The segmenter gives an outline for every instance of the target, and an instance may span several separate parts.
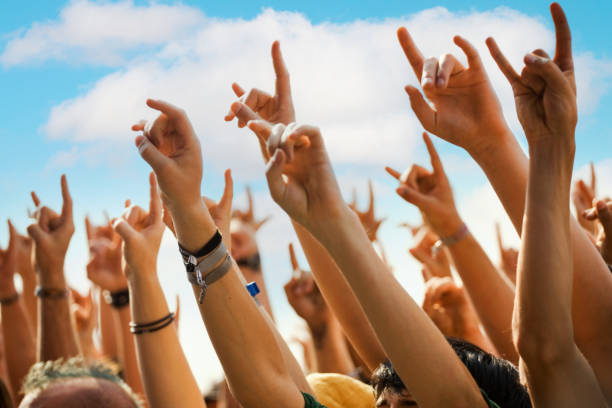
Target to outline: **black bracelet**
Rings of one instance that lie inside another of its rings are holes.
[[[63,299],[68,298],[69,292],[66,288],[62,289],[54,288],[42,288],[41,286],[37,286],[35,290],[35,296],[42,298],[59,299]]]
[[[0,305],[4,305],[7,306],[13,304],[18,300],[20,296],[19,293],[15,293],[14,295],[4,298],[0,298]]]
[[[114,308],[119,309],[129,305],[129,289],[125,289],[115,292],[104,291],[104,296],[106,303],[110,305]]]
[[[171,313],[162,320],[163,323],[153,327],[147,327],[153,323],[151,323],[130,327],[130,331],[134,334],[151,333],[158,331],[168,326],[175,320],[174,313]]]
[[[239,267],[244,267],[257,271],[259,271],[261,267],[261,261],[259,252],[254,254],[235,261]]]
[[[194,253],[189,252],[185,248],[178,244],[180,253],[184,258],[188,258],[191,256],[198,258],[203,257],[209,254],[215,250],[219,246],[222,241],[222,237],[218,229],[213,236],[201,249]]]
[[[167,319],[168,319],[172,318],[173,314],[171,311],[169,314],[155,321],[148,323],[142,323],[142,324],[131,322],[129,323],[129,327],[138,329],[145,328],[157,325],[162,323]]]

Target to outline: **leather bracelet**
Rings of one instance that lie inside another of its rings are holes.
[[[40,298],[57,299],[67,299],[69,296],[69,292],[67,288],[62,289],[54,288],[42,288],[41,286],[37,286],[35,290],[35,296]]]
[[[191,254],[183,248],[179,246],[180,251],[185,265],[189,282],[200,287],[199,303],[202,303],[208,288],[211,284],[223,277],[230,270],[232,260],[224,244],[220,238],[221,234],[217,231],[216,235],[204,246],[209,248],[220,240],[214,249],[206,254],[202,260],[198,261],[197,254]]]
[[[104,291],[103,293],[106,303],[112,306],[113,308],[118,309],[122,308],[128,305],[130,300],[129,293],[128,289],[118,291],[114,292]]]
[[[261,262],[260,255],[258,252],[254,254],[237,260],[236,261],[237,265],[240,267],[245,267],[256,271],[260,271],[261,267]]]
[[[16,303],[20,296],[19,293],[15,293],[14,295],[8,297],[0,298],[0,305],[8,306],[9,305]]]

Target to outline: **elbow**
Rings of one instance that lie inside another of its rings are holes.
[[[521,359],[525,362],[528,367],[532,367],[536,366],[544,369],[547,367],[555,367],[568,359],[574,352],[576,346],[573,339],[572,330],[544,330],[540,327],[534,327],[534,325],[522,325],[515,329],[513,338],[515,347]]]

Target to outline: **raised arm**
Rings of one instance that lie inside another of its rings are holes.
[[[299,266],[292,244],[289,244],[290,257],[293,270],[292,277],[284,287],[288,302],[299,316],[303,318],[309,329],[314,345],[314,352],[317,364],[316,371],[326,373],[338,373],[347,375],[353,372],[354,368],[342,330],[337,320],[329,308],[321,294],[310,272],[302,270]]]
[[[155,178],[151,173],[150,180],[150,207],[148,212],[139,207],[133,206],[127,209],[123,216],[114,222],[114,228],[122,238],[125,261],[124,271],[128,281],[130,293],[130,304],[133,334],[129,333],[129,340],[135,340],[139,366],[148,403],[151,408],[176,406],[205,407],[204,401],[179,341],[175,326],[172,322],[174,315],[170,313],[166,300],[157,276],[157,257],[164,229],[164,225],[161,218],[161,206]]]
[[[523,363],[531,396],[535,407],[606,407],[606,402],[592,369],[574,342],[574,333],[572,319],[572,257],[569,218],[570,187],[575,149],[574,133],[577,120],[576,93],[573,75],[567,73],[568,67],[557,63],[541,51],[525,55],[525,67],[520,76],[509,68],[505,73],[510,77],[517,96],[518,114],[529,144],[530,159],[529,176],[517,285],[517,297],[514,318],[514,337]],[[560,8],[553,8],[553,13],[560,13]]]
[[[388,172],[401,182],[397,190],[398,194],[407,201],[417,206],[422,213],[426,222],[441,239],[440,243],[446,242],[455,266],[463,282],[487,334],[500,354],[508,360],[518,362],[518,357],[512,342],[511,329],[511,320],[514,303],[514,291],[508,281],[501,276],[484,251],[461,219],[455,206],[452,190],[441,161],[428,135],[424,133],[423,137],[430,155],[433,173],[418,167],[420,175],[416,176],[414,168],[402,174],[388,167]]]
[[[447,141],[462,147],[472,156],[484,171],[518,232],[521,233],[528,173],[528,160],[504,120],[500,104],[494,93],[476,49],[463,38],[455,36],[455,43],[467,54],[468,68],[443,62],[453,58],[447,55],[440,63],[435,59],[424,59],[406,30],[402,28],[398,32],[400,43],[421,83],[426,96],[433,105],[433,109],[415,87],[406,87],[413,109],[425,129]],[[612,398],[612,372],[609,368],[612,360],[612,348],[609,341],[612,317],[612,277],[589,239],[575,220],[571,220],[571,230],[575,283],[573,309],[575,337],[580,347],[593,366],[602,385]],[[571,63],[570,32],[559,5],[555,5],[553,14],[557,32],[559,57]],[[492,53],[500,66],[509,65],[490,38],[487,42]],[[434,86],[439,78],[442,84]],[[438,66],[447,66],[437,71]]]
[[[36,260],[38,267],[39,288],[38,327],[38,361],[46,361],[73,357],[79,355],[79,349],[70,314],[69,292],[64,275],[64,262],[66,254],[74,229],[72,210],[72,199],[69,192],[66,176],[62,174],[61,183],[63,202],[61,215],[46,207],[39,208],[37,212],[37,223],[31,224],[28,228],[28,233],[34,242]]]
[[[219,357],[234,395],[243,405],[251,407],[266,407],[271,406],[304,407],[304,398],[288,372],[274,333],[244,287],[237,266],[218,243],[211,244],[213,253],[216,249],[221,257],[215,264],[203,266],[200,277],[193,271],[193,290],[204,322],[213,345]],[[202,161],[200,144],[184,111],[164,102],[148,99],[147,104],[152,108],[162,112],[145,136],[137,136],[136,143],[140,152],[156,173],[164,201],[171,214],[178,240],[185,252],[197,255],[201,251],[197,261],[201,263],[205,255],[210,255],[212,249],[205,246],[215,238],[218,227],[201,199]],[[225,245],[230,246],[228,230],[231,201],[231,195],[228,202],[219,202],[223,215],[218,221],[225,236]],[[144,126],[138,125],[133,130],[143,130]],[[216,281],[210,281],[213,275]]]
[[[34,335],[36,335],[37,310],[37,300],[35,295],[35,291],[37,283],[37,279],[33,259],[33,243],[31,238],[16,232],[17,262],[17,272],[21,276],[22,282],[22,299],[28,313],[29,319]]]
[[[307,259],[316,282],[324,298],[337,318],[349,340],[370,370],[374,370],[380,364],[386,360],[386,356],[374,332],[353,292],[335,263],[325,248],[306,230],[298,223],[294,221],[292,223]],[[237,84],[233,84],[233,90],[240,99],[231,105],[231,112],[226,117],[226,121],[236,117],[238,121],[238,126],[244,126],[249,120],[262,119],[272,122],[287,125],[295,121],[295,112],[291,96],[291,90],[288,71],[283,60],[279,43],[274,41],[271,51],[274,69],[276,76],[276,91],[273,97],[262,91],[254,88],[245,95],[241,88]],[[271,158],[266,146],[266,140],[256,132],[266,164]]]
[[[328,250],[357,297],[385,350],[404,383],[421,407],[434,407],[447,405],[481,407],[486,405],[475,382],[440,332],[426,315],[399,284],[376,253],[357,217],[343,201],[318,128],[306,125],[272,126],[264,121],[253,121],[248,124],[267,144],[271,156],[266,173],[271,196],[288,214],[316,237]],[[443,383],[438,378],[446,378]],[[455,385],[448,387],[447,382]]]
[[[29,318],[22,299],[15,288],[14,277],[16,270],[18,252],[17,247],[17,233],[9,220],[9,244],[6,250],[0,250],[0,303],[2,334],[4,345],[4,350],[3,354],[6,360],[9,379],[15,402],[18,404],[22,397],[21,391],[22,383],[30,368],[36,361],[36,351],[35,338]]]
[[[113,319],[116,337],[121,346],[119,350],[118,358],[121,365],[126,383],[138,394],[143,395],[144,391],[142,379],[138,367],[134,339],[130,332],[130,318],[129,297],[126,298],[128,283],[121,269],[122,252],[120,236],[114,232],[110,220],[106,225],[98,226],[93,226],[87,217],[85,221],[90,253],[90,258],[87,268],[87,275],[91,282],[101,289],[104,293],[104,302],[108,304]]]

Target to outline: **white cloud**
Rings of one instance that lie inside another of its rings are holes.
[[[149,47],[161,45],[168,41],[183,38],[191,33],[204,18],[203,13],[197,9],[182,5],[169,6],[160,4],[151,4],[147,6],[135,6],[131,0],[125,0],[117,3],[74,0],[62,10],[58,21],[35,23],[22,34],[18,33],[8,43],[0,58],[0,62],[5,66],[50,60],[59,60],[74,63],[88,63],[114,66],[123,63],[126,52],[131,51],[141,52]]]

